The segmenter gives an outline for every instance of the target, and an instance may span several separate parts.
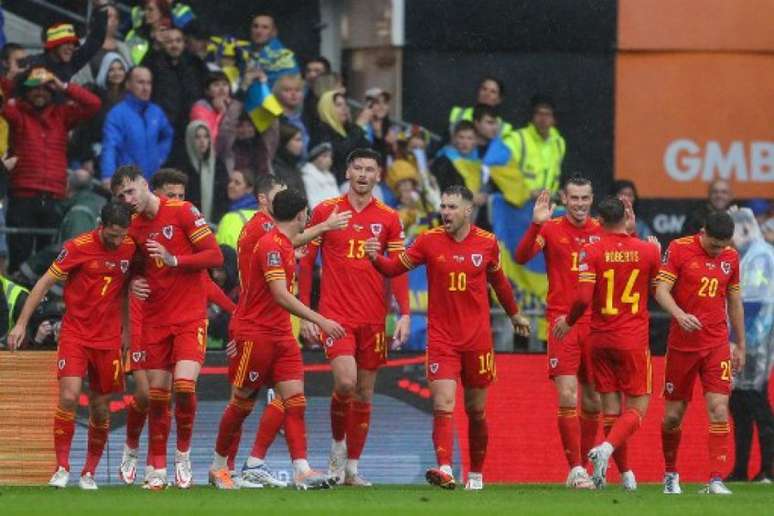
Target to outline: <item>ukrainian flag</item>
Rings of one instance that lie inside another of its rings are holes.
[[[255,80],[248,89],[247,96],[245,103],[245,110],[248,114],[253,122],[258,132],[264,132],[273,122],[278,117],[283,113],[282,108],[275,96],[270,91],[268,84]]]
[[[511,151],[499,137],[491,141],[483,160],[485,171],[499,191],[491,195],[489,207],[493,231],[500,245],[502,265],[504,271],[514,286],[520,309],[524,311],[545,311],[545,302],[548,284],[544,259],[541,253],[525,265],[517,264],[514,258],[515,249],[531,223],[534,202],[529,199],[530,195],[523,178]],[[546,337],[545,320],[541,318],[537,336],[543,341]]]
[[[476,149],[469,153],[465,154],[462,153],[451,145],[447,145],[440,150],[437,156],[446,156],[458,172],[463,178],[466,187],[475,193],[480,192],[482,183],[481,179],[482,167],[482,162]]]

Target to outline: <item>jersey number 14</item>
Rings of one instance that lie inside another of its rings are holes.
[[[640,272],[638,268],[631,271],[620,298],[620,304],[629,304],[632,315],[638,313],[640,296],[639,292],[631,293]],[[605,304],[600,311],[604,315],[618,315],[620,312],[619,307],[614,306],[615,278],[615,269],[608,269],[602,274],[606,281],[606,287]]]

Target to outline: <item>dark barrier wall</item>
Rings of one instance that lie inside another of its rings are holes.
[[[549,94],[556,101],[559,128],[568,142],[564,172],[580,172],[591,177],[598,189],[606,190],[612,178],[613,159],[613,90],[617,3],[611,0],[560,0],[545,2],[494,0],[478,3],[455,0],[414,0],[406,3],[406,40],[403,69],[404,118],[421,122],[439,133],[446,129],[449,110],[454,105],[470,105],[475,99],[475,90],[480,76],[492,74],[505,80],[506,97],[502,107],[503,117],[518,127],[524,124],[529,116],[529,98],[537,92]]]

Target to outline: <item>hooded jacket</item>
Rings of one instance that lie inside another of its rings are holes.
[[[194,120],[187,126],[185,140],[188,163],[184,170],[189,178],[187,190],[187,198],[200,208],[207,221],[218,221],[228,210],[229,202],[227,196],[228,172],[222,160],[218,159],[213,151],[214,143],[211,136],[210,150],[203,156],[199,157],[195,144],[196,131],[202,127],[209,132],[209,127],[204,121]]]

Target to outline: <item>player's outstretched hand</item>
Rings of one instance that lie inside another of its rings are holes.
[[[339,339],[345,336],[346,332],[344,328],[338,323],[330,319],[323,319],[320,325],[321,331],[335,339]]]
[[[702,325],[698,318],[691,314],[688,314],[683,312],[683,313],[676,316],[676,320],[682,329],[688,332],[697,331],[701,329]]]
[[[744,346],[740,346],[735,343],[731,343],[731,348],[732,368],[734,373],[738,373],[741,372],[745,365],[746,359],[746,351]]]
[[[566,316],[561,316],[554,321],[553,331],[552,332],[555,337],[560,340],[564,338],[571,330],[571,326],[568,325],[566,321]]]
[[[10,351],[14,351],[18,349],[22,344],[26,335],[26,327],[16,324],[13,328],[8,334],[7,342]]]
[[[551,198],[549,190],[543,190],[538,196],[535,201],[535,205],[533,211],[532,221],[537,224],[542,224],[548,221],[551,217],[555,208],[555,205],[551,203]]]
[[[320,343],[320,328],[315,324],[305,320],[301,321],[300,331],[302,338],[308,343]]]
[[[364,249],[366,253],[370,260],[376,260],[377,255],[381,253],[381,244],[374,236],[365,241],[364,245]]]
[[[410,315],[402,315],[397,321],[393,335],[393,339],[391,345],[392,350],[398,350],[406,343],[410,335]]]
[[[146,279],[142,277],[135,277],[130,283],[130,290],[132,294],[136,297],[141,300],[146,300],[149,296],[151,292],[149,285]]]
[[[146,247],[149,253],[149,255],[153,260],[159,259],[166,265],[170,267],[178,266],[176,257],[169,253],[163,245],[157,241],[153,240],[148,240],[146,243]]]
[[[347,227],[352,216],[351,210],[340,212],[338,210],[338,206],[336,206],[328,218],[325,223],[327,231],[343,229]]]
[[[523,337],[528,337],[530,333],[530,323],[528,319],[520,314],[515,314],[510,318],[516,334]]]

